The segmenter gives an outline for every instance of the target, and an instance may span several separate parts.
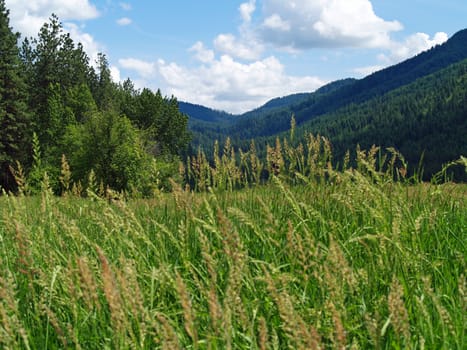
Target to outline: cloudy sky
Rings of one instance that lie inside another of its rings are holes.
[[[74,39],[82,42],[90,57],[95,58],[98,52],[104,52],[108,57],[115,80],[131,78],[137,87],[160,88],[164,95],[175,95],[178,99],[236,113],[244,112],[259,106],[272,98],[298,92],[310,92],[330,81],[348,77],[360,78],[374,71],[403,60],[446,40],[459,30],[467,27],[467,0],[121,0],[5,0],[10,11],[11,25],[25,36],[35,36],[52,12],[57,14]]]

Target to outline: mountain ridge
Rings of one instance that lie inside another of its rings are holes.
[[[417,163],[423,153],[429,163],[427,169],[431,174],[445,162],[453,160],[453,156],[467,155],[467,144],[463,139],[461,131],[467,133],[467,111],[463,105],[467,99],[467,79],[464,73],[467,68],[467,28],[452,36],[446,43],[436,46],[405,61],[372,74],[360,80],[345,80],[331,83],[312,93],[296,94],[289,96],[291,103],[287,105],[288,97],[273,99],[257,109],[229,119],[227,123],[206,123],[202,121],[192,121],[190,126],[193,133],[192,149],[202,148],[208,151],[216,139],[222,142],[229,136],[233,146],[247,150],[250,140],[254,139],[256,144],[264,148],[267,143],[271,144],[275,137],[285,137],[290,127],[290,118],[294,114],[297,127],[297,136],[306,132],[319,133],[330,138],[339,156],[347,149],[354,149],[358,143],[367,148],[374,144],[390,147],[399,147],[408,154],[408,159],[412,164]],[[435,78],[445,82],[446,86],[437,85]],[[405,135],[406,140],[395,134]],[[432,111],[424,111],[429,105]],[[421,98],[426,104],[419,104]],[[397,125],[404,125],[407,131]],[[449,144],[452,151],[445,146]],[[403,95],[411,96],[405,99]],[[442,150],[438,152],[436,147]]]
[[[330,93],[340,90],[339,94],[331,96],[340,100],[340,105],[347,104],[351,95],[353,102],[361,102],[374,96],[379,95],[410,82],[421,76],[428,75],[442,68],[459,61],[467,57],[467,29],[462,29],[454,34],[447,42],[437,45],[406,60],[373,73],[361,79],[348,78],[336,80],[324,85],[313,92],[297,93],[271,99],[261,106],[249,111],[239,114],[234,114],[185,101],[180,103],[180,110],[190,117],[199,120],[212,122],[217,120],[234,122],[239,119],[256,114],[261,111],[294,105],[298,102],[303,102],[315,94]],[[383,78],[385,82],[385,86],[375,90],[370,94],[365,92],[379,84]],[[208,118],[202,116],[203,111],[208,114],[216,116]],[[407,72],[403,77],[400,73],[401,67]],[[315,113],[322,113],[326,111],[318,109]],[[294,102],[286,103],[290,99]],[[350,81],[354,84],[346,84]],[[321,103],[326,104],[327,100]],[[393,79],[394,75],[398,79]],[[338,86],[344,82],[343,86]]]

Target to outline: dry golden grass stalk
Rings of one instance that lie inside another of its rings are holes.
[[[351,293],[355,290],[357,283],[354,272],[349,265],[345,257],[343,252],[338,243],[331,239],[327,257],[324,265],[322,265],[324,280],[330,294],[330,298],[336,306],[342,310],[345,310],[343,306],[346,290],[345,286],[347,285]]]
[[[372,344],[375,348],[379,348],[380,338],[380,334],[378,326],[379,315],[377,313],[374,319],[367,313],[366,312],[364,316],[366,328],[370,337]]]
[[[113,273],[107,259],[104,254],[101,248],[97,247],[96,249],[98,253],[99,258],[101,265],[101,270],[103,285],[104,293],[110,310],[111,316],[112,325],[114,330],[116,334],[122,334],[124,331],[126,322],[120,292]]]
[[[243,243],[237,230],[233,228],[233,226],[229,219],[223,214],[221,210],[217,210],[217,217],[221,234],[223,238],[224,250],[226,256],[229,260],[230,264],[228,282],[226,290],[224,302],[224,308],[228,307],[235,317],[237,315],[244,329],[249,328],[249,323],[247,315],[244,309],[244,306],[240,296],[242,287],[242,279],[246,272],[247,262],[246,264],[247,255]]]
[[[27,182],[26,175],[22,166],[20,162],[16,160],[16,169],[10,165],[9,168],[10,171],[13,176],[18,187],[18,190],[20,195],[27,194],[28,190],[27,186]]]
[[[309,333],[310,335],[310,342],[309,340],[310,349],[317,350],[324,349],[324,344],[323,346],[321,337],[315,327],[311,326],[310,327]]]
[[[211,325],[215,333],[219,336],[219,330],[223,320],[222,313],[222,308],[220,303],[218,297],[216,289],[216,284],[211,281],[211,284],[208,293],[208,303]]]
[[[61,174],[59,177],[59,179],[63,189],[63,195],[67,195],[70,191],[71,179],[72,176],[70,167],[65,155],[63,154],[62,153],[61,164]]]
[[[318,343],[318,338],[315,333],[311,332],[314,328],[309,327],[298,312],[294,309],[294,302],[292,298],[288,293],[285,288],[278,289],[273,278],[267,269],[263,267],[264,278],[261,279],[266,282],[267,289],[270,295],[271,295],[277,306],[280,316],[284,323],[282,326],[294,348],[306,350],[310,349],[319,348],[321,347],[316,345]]]
[[[68,348],[68,339],[67,341],[68,336],[64,330],[60,325],[60,321],[58,319],[56,315],[47,305],[43,304],[42,306],[43,310],[54,330],[57,336],[64,348]]]
[[[89,265],[88,259],[85,257],[81,257],[77,259],[78,270],[82,295],[84,299],[86,306],[91,310],[94,306],[100,311],[100,304],[98,298],[98,288],[97,284],[95,280],[94,274]]]
[[[141,347],[143,347],[147,332],[147,321],[148,317],[144,303],[143,297],[137,278],[137,272],[133,261],[121,258],[120,261],[122,268],[116,271],[116,274],[120,289],[120,294],[121,300],[127,313],[131,313],[132,318],[138,332],[138,334],[135,333],[135,329],[130,327],[128,331],[132,337],[133,341],[139,343]]]
[[[212,328],[217,335],[219,335],[219,329],[221,325],[222,321],[222,309],[217,293],[217,274],[215,261],[214,257],[210,254],[210,244],[209,240],[204,233],[200,230],[198,230],[198,233],[202,249],[202,256],[204,261],[210,278],[209,281],[209,285],[207,288],[203,287],[203,292],[207,295],[208,303],[209,314]]]
[[[460,298],[460,303],[462,307],[464,314],[467,314],[467,281],[465,275],[462,273],[459,278],[458,285],[459,294]]]
[[[409,321],[408,312],[406,308],[403,299],[404,293],[402,285],[395,276],[391,284],[390,292],[388,296],[388,306],[390,313],[391,321],[394,327],[395,332],[399,338],[405,340],[407,346],[410,342],[410,336]]]
[[[160,325],[159,330],[161,334],[162,338],[160,340],[162,350],[177,350],[181,348],[178,338],[174,329],[165,316],[161,314],[157,314],[156,317]]]
[[[185,283],[179,273],[177,271],[176,276],[176,285],[177,291],[179,296],[183,311],[184,319],[184,326],[187,333],[191,338],[193,342],[195,349],[198,341],[198,336],[196,326],[196,320],[190,297]]]
[[[346,348],[346,334],[342,320],[341,316],[337,310],[336,307],[332,301],[329,301],[327,306],[330,310],[332,314],[332,317],[334,325],[334,334],[333,341],[335,348],[340,350]]]
[[[191,199],[190,193],[184,189],[183,189],[181,185],[172,179],[169,179],[172,189],[172,193],[174,200],[175,198],[176,207],[181,210],[186,211],[192,212]]]
[[[265,321],[264,317],[260,317],[258,323],[258,345],[260,349],[261,350],[265,350],[267,349],[268,339],[268,332],[266,320]]]
[[[293,226],[292,222],[288,219],[287,242],[289,255],[292,260],[297,260],[303,271],[302,276],[306,282],[311,277],[310,270],[312,266],[316,265],[316,259],[317,255],[316,246],[315,242],[311,234],[304,235],[296,231],[296,230]]]
[[[31,244],[27,237],[23,236],[24,227],[19,223],[15,221],[15,225],[16,241],[18,250],[17,265],[18,271],[32,279],[33,268],[32,267],[32,257],[30,248]]]

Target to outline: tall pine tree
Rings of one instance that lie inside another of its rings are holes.
[[[28,153],[27,151],[30,138],[30,117],[27,111],[26,96],[26,87],[21,72],[21,63],[19,57],[19,50],[17,44],[19,34],[13,32],[9,24],[9,12],[5,5],[5,0],[0,0],[0,186],[8,191],[15,189],[16,185],[13,177],[10,171],[10,168],[16,160],[22,162],[26,161]]]

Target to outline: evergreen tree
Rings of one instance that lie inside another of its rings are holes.
[[[94,81],[91,88],[92,88],[93,94],[98,107],[101,111],[113,109],[117,107],[116,98],[116,85],[112,81],[110,69],[107,58],[106,58],[105,54],[99,53],[97,61],[97,65],[98,75],[94,77]]]
[[[27,151],[30,138],[30,117],[27,112],[26,95],[26,87],[21,72],[21,67],[17,42],[19,37],[19,33],[13,33],[9,25],[9,12],[6,8],[4,0],[0,0],[0,173],[0,186],[7,190],[14,190],[16,186],[10,170],[10,168],[15,160],[23,162],[27,159]]]

